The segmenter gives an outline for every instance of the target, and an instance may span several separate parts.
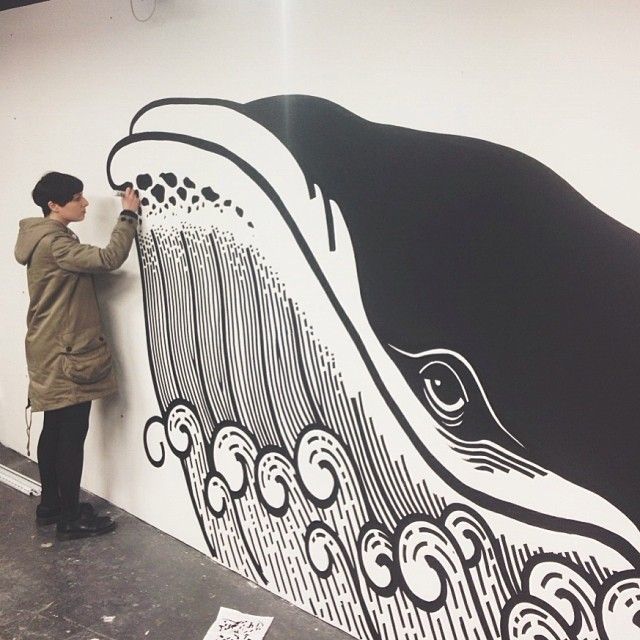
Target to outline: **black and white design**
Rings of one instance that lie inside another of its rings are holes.
[[[419,132],[367,122],[329,102],[307,97],[280,97],[242,105],[218,100],[171,99],[150,104],[135,115],[129,136],[115,145],[108,160],[109,180],[115,188],[133,174],[143,197],[143,221],[138,240],[150,364],[161,416],[148,420],[144,439],[149,461],[160,467],[169,451],[181,460],[194,508],[210,551],[220,562],[360,638],[632,639],[640,636],[640,548],[636,419],[637,409],[640,246],[638,236],[598,211],[549,170],[517,152],[476,140]]]
[[[257,616],[242,613],[234,610],[221,607],[214,623],[205,636],[204,640],[262,640],[267,632],[273,619],[269,617]]]

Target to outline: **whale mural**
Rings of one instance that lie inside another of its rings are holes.
[[[142,220],[137,239],[150,366],[159,412],[144,425],[144,444],[150,464],[161,466],[169,453],[179,458],[195,513],[211,555],[221,563],[358,638],[621,640],[640,638],[640,520],[637,416],[639,404],[640,237],[594,207],[550,169],[514,150],[479,140],[372,123],[327,100],[305,96],[278,96],[244,104],[214,99],[172,98],[151,103],[134,115],[129,134],[114,145],[106,164],[110,185],[119,189],[132,174],[142,197]]]

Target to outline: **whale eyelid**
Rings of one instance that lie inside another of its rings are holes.
[[[511,434],[498,418],[490,403],[479,378],[471,364],[460,354],[452,350],[441,348],[426,350],[421,352],[413,353],[403,350],[388,342],[387,346],[404,356],[415,359],[427,357],[447,355],[454,358],[464,365],[472,376],[491,415],[501,430],[511,439],[524,449],[526,448],[515,436]]]

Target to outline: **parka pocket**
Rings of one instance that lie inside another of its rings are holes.
[[[62,370],[65,376],[77,384],[83,385],[99,382],[108,376],[112,368],[112,360],[110,351],[103,336],[99,334],[87,335],[87,332],[80,332],[79,335],[67,338],[62,357]]]

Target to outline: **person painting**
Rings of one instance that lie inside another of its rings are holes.
[[[102,326],[92,274],[114,270],[122,265],[129,254],[138,224],[139,199],[133,188],[127,188],[122,198],[123,211],[119,215],[107,247],[101,248],[81,243],[67,225],[83,220],[89,203],[83,195],[83,183],[76,177],[52,171],[41,177],[32,192],[33,201],[43,210],[44,218],[27,218],[20,221],[15,256],[19,264],[26,265],[30,301],[27,317],[26,354],[29,382],[28,398],[32,411],[44,411],[43,429],[38,444],[37,455],[42,488],[41,501],[36,510],[37,525],[57,524],[57,539],[74,539],[106,533],[115,529],[115,522],[105,516],[99,516],[91,504],[79,502],[84,446],[92,400],[111,395],[117,388],[110,351]]]

